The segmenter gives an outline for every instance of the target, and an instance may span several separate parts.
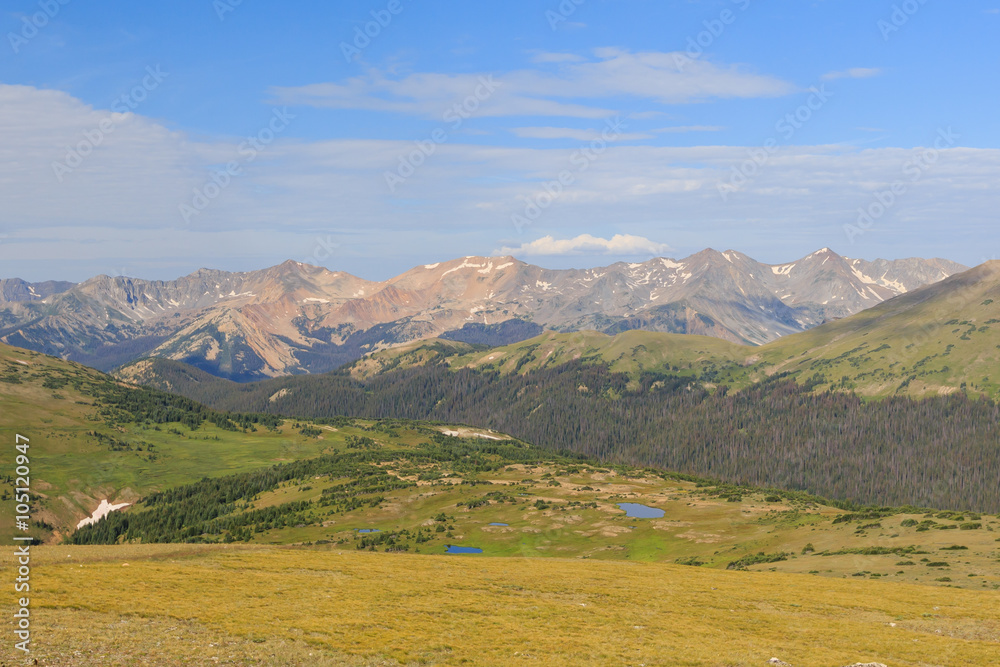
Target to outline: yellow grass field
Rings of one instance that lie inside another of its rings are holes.
[[[686,665],[753,666],[777,657],[795,666],[839,666],[876,660],[892,667],[921,666],[994,665],[1000,655],[1000,593],[854,579],[836,579],[776,572],[736,572],[653,563],[572,559],[388,554],[330,548],[200,545],[149,545],[105,547],[35,546],[32,571],[33,652],[40,665],[83,666],[214,664],[243,665]],[[14,654],[9,637],[0,652],[3,665],[33,664]],[[3,550],[4,570],[10,572],[11,550]]]

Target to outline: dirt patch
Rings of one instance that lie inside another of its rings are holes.
[[[653,521],[652,524],[653,528],[657,530],[671,530],[679,528],[691,526],[693,522],[683,521]]]
[[[467,438],[473,437],[491,440],[504,440],[509,438],[490,432],[485,432],[481,430],[468,428],[458,428],[453,430],[445,429],[441,431],[444,435],[456,437]]]
[[[723,538],[718,534],[702,533],[693,530],[680,534],[678,534],[677,537],[693,541],[696,543],[716,543],[722,541]]]

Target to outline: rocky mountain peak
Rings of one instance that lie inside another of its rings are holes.
[[[420,265],[386,281],[370,281],[342,272],[289,260],[268,269],[235,273],[204,268],[172,281],[149,281],[135,278],[100,276],[60,291],[53,286],[44,305],[27,299],[32,290],[12,280],[6,282],[0,317],[7,325],[4,341],[106,368],[144,353],[184,361],[235,380],[329,369],[378,349],[461,330],[466,326],[491,327],[513,319],[529,320],[536,326],[565,331],[592,329],[609,332],[637,329],[708,335],[758,345],[862,310],[965,269],[947,260],[864,260],[843,258],[827,247],[789,264],[767,266],[736,250],[721,252],[711,248],[682,259],[660,257],[637,263],[621,262],[591,269],[552,270],[528,264],[511,256],[471,256]],[[24,301],[12,304],[6,294],[20,294]],[[506,327],[505,332],[527,331],[532,327]]]

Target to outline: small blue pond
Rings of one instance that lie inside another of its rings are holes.
[[[482,553],[482,549],[473,547],[468,547],[452,545],[447,545],[446,553],[453,554],[469,554]]]
[[[380,529],[370,528],[368,529],[359,529],[358,532],[361,533],[374,533],[381,532]]]
[[[494,522],[493,523],[489,523],[488,525],[493,526],[501,526],[506,527],[510,525],[506,523]]]
[[[664,517],[665,511],[644,505],[635,503],[618,503],[619,507],[626,511],[626,516],[630,518],[637,518],[654,519]]]

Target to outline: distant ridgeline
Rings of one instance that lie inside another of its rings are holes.
[[[900,396],[869,402],[847,392],[812,393],[813,387],[778,375],[740,391],[712,390],[677,373],[646,371],[636,374],[612,371],[607,364],[578,360],[522,373],[501,373],[493,368],[455,370],[440,362],[389,370],[360,381],[345,371],[319,376],[297,376],[243,385],[207,378],[194,379],[182,364],[160,364],[157,377],[180,391],[219,410],[326,418],[342,415],[367,418],[401,418],[473,424],[498,430],[551,450],[568,450],[607,461],[654,466],[746,484],[802,490],[822,496],[883,505],[912,505],[1000,512],[1000,494],[995,475],[1000,466],[1000,407],[992,400],[968,398],[964,393],[918,400]]]

